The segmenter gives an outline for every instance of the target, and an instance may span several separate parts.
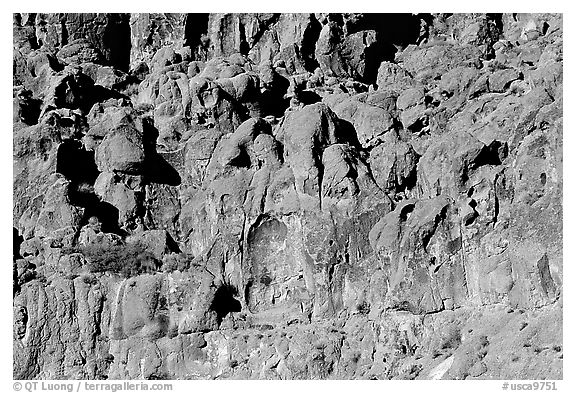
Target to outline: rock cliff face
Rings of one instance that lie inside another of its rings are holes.
[[[338,14],[14,14],[13,90],[14,182],[14,379],[197,379],[201,378],[294,379],[529,379],[562,378],[562,111],[563,41],[560,14],[431,14],[415,15]]]

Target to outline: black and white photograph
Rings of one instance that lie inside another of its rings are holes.
[[[141,389],[172,390],[161,381],[220,380],[382,380],[387,381],[498,380],[493,390],[560,390],[563,373],[563,24],[563,13],[389,13],[383,3],[380,12],[328,12],[238,13],[198,13],[191,2],[188,13],[39,13],[13,12],[12,212],[13,232],[12,365],[13,391],[65,390],[67,381],[93,381],[71,386],[76,391],[104,390],[116,381],[135,381]]]

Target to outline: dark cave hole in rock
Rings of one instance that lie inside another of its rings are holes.
[[[425,106],[428,108],[434,108],[439,106],[440,104],[440,103],[436,98],[431,95],[425,95],[424,100]]]
[[[25,89],[18,93],[18,116],[20,120],[28,125],[32,125],[37,124],[41,111],[42,100],[33,97],[33,93],[29,90]]]
[[[415,208],[415,204],[406,204],[408,205],[404,206],[400,212],[400,220],[401,222],[405,222],[409,217],[412,212],[413,212]]]
[[[90,197],[84,198],[79,205],[85,208],[83,216],[79,227],[86,225],[91,217],[97,217],[102,225],[101,228],[102,232],[109,233],[113,233],[122,236],[126,235],[124,231],[118,226],[119,217],[119,213],[118,209],[109,203],[101,201],[94,194]]]
[[[205,61],[207,54],[207,48],[205,48],[205,40],[207,40],[208,27],[209,17],[209,13],[189,13],[186,17],[184,32],[184,45],[191,47],[195,60]]]
[[[507,157],[508,153],[508,146],[506,142],[503,143],[499,141],[493,141],[490,145],[484,146],[478,155],[472,162],[471,169],[475,169],[485,165],[501,165],[503,160]]]
[[[275,117],[280,117],[284,116],[284,112],[290,105],[290,99],[284,97],[285,94],[290,83],[286,83],[284,87],[278,89],[270,90],[264,90],[260,97],[260,106],[262,113],[261,117],[265,117],[271,115]]]
[[[235,298],[238,294],[237,289],[233,286],[229,284],[223,284],[217,289],[213,300],[210,309],[216,312],[219,324],[229,313],[236,312],[241,312],[241,305],[240,301]]]
[[[399,14],[367,13],[356,19],[347,21],[347,33],[350,34],[365,30],[372,30],[376,31],[379,45],[374,46],[369,54],[374,60],[367,65],[368,68],[366,72],[367,80],[372,81],[376,80],[377,69],[382,61],[389,61],[394,62],[397,51],[405,48],[411,44],[417,44],[421,34],[421,28],[422,24],[430,26],[434,18],[431,14],[409,14],[405,13]]]
[[[474,210],[474,211],[467,214],[465,216],[463,220],[465,226],[469,226],[473,224],[478,216],[479,216],[479,214],[478,212]]]
[[[93,85],[93,81],[88,76],[83,74],[79,74],[76,79],[74,76],[69,76],[56,87],[54,93],[54,103],[57,108],[80,109],[87,111],[91,108],[90,102],[92,102],[92,97],[90,97],[90,89]]]
[[[63,141],[59,147],[57,153],[57,160],[56,171],[64,176],[72,182],[93,184],[98,176],[99,172],[94,160],[94,152],[85,150],[80,141],[71,139]]]
[[[108,21],[103,37],[103,42],[108,50],[108,61],[111,66],[128,73],[130,60],[131,40],[131,30],[129,22],[129,16],[125,14],[107,13]]]
[[[409,129],[408,130],[413,133],[418,135],[422,135],[422,134],[427,132],[428,120],[427,118],[420,118],[407,128]]]
[[[17,229],[13,227],[13,258],[16,259],[23,258],[20,254],[20,247],[24,240],[23,236],[20,235],[18,230]]]
[[[269,115],[272,115],[276,117],[282,117],[290,105],[290,98],[285,97],[286,94],[290,85],[289,80],[274,72],[274,75],[272,83],[266,86],[262,91],[259,98],[259,103],[262,114],[261,117],[265,117]]]
[[[547,181],[547,177],[546,173],[541,173],[540,176],[540,181],[543,186],[546,185]]]

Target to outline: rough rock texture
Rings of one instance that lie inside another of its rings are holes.
[[[13,90],[14,180],[14,378],[21,379],[240,379],[562,379],[562,151],[563,55],[562,16],[551,14],[14,14]]]

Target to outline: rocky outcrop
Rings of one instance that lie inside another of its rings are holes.
[[[562,16],[553,14],[428,14],[406,15],[350,14],[14,14],[13,90],[14,190],[13,221],[14,379],[562,379],[563,346],[562,187],[563,73]]]

